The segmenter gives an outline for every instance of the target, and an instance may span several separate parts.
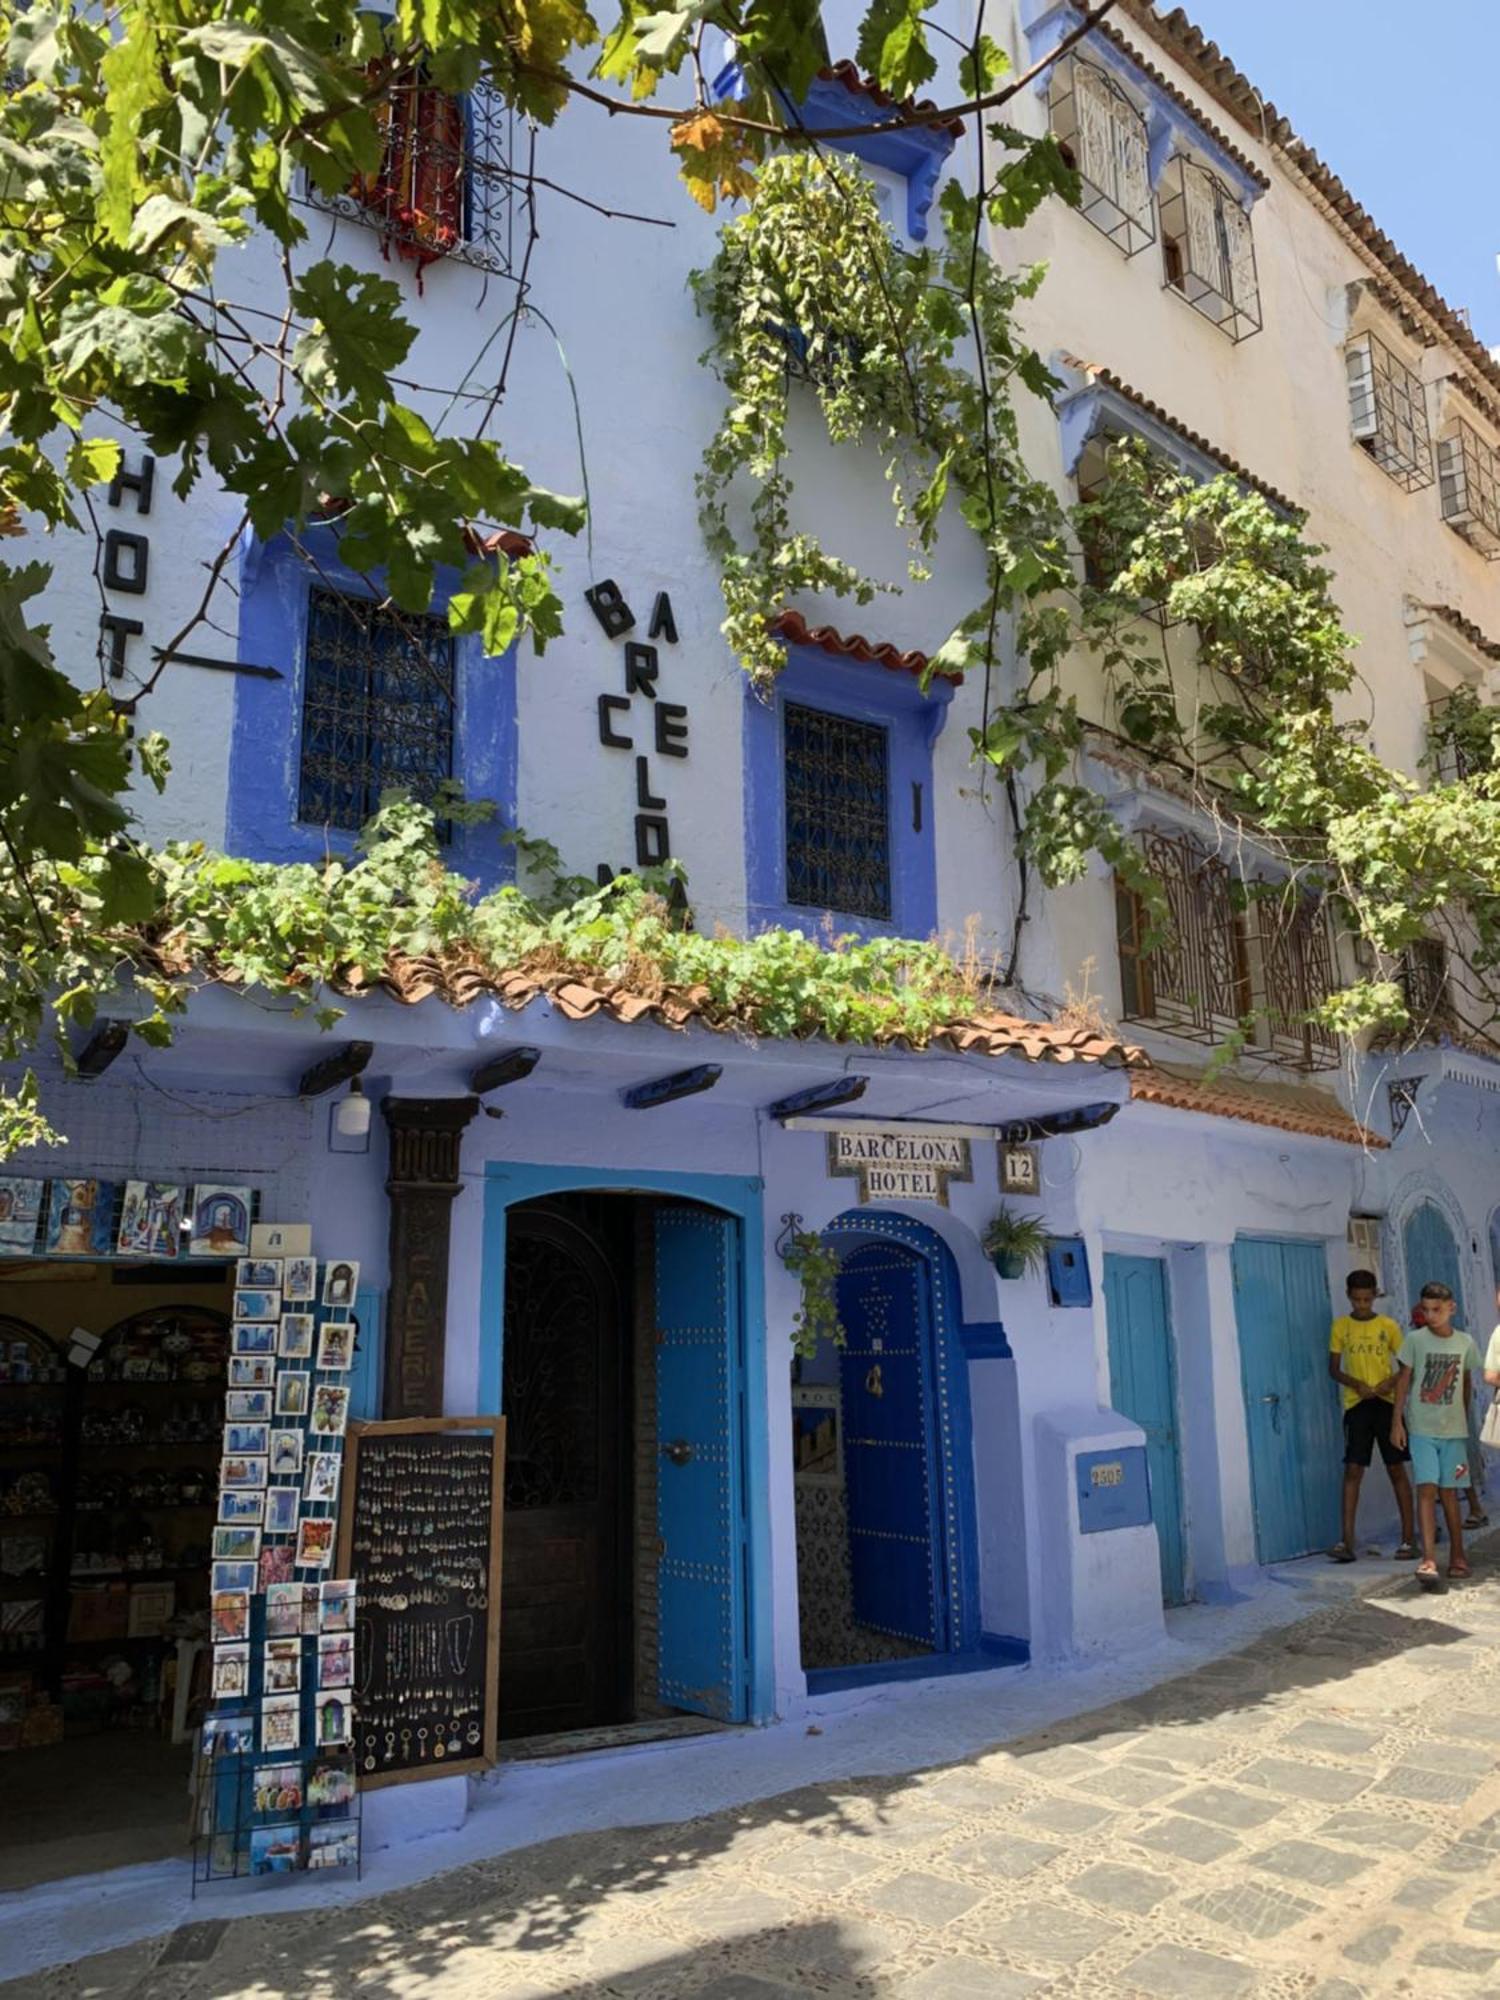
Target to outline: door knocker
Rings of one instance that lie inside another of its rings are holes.
[[[882,1365],[877,1362],[869,1370],[865,1379],[865,1387],[868,1393],[878,1398],[882,1398],[884,1394],[882,1371]]]

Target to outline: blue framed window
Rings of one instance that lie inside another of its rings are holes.
[[[382,791],[399,787],[427,803],[453,774],[453,720],[456,702],[454,640],[445,620],[407,614],[366,600],[314,586],[308,596],[300,755],[298,819],[357,832],[378,806]]]
[[[785,863],[787,901],[798,908],[889,922],[892,910],[888,730],[883,726],[786,701],[782,709],[784,765]]]
[[[358,575],[341,562],[336,524],[304,530],[300,545],[284,534],[265,542],[247,535],[240,550],[238,659],[257,670],[236,676],[224,838],[231,853],[275,861],[314,860],[353,849],[359,830],[388,788],[429,800],[443,778],[452,776],[467,799],[492,801],[497,812],[485,822],[441,827],[448,864],[486,890],[514,877],[514,849],[501,835],[515,824],[518,751],[514,649],[499,657],[487,656],[477,635],[453,635],[446,619],[447,595],[458,586],[457,573],[442,574],[428,614],[389,609],[378,595],[380,579]]]
[[[915,676],[878,663],[830,655],[814,646],[793,644],[771,700],[745,689],[744,796],[748,925],[752,931],[776,927],[813,931],[829,916],[840,931],[862,936],[929,936],[938,929],[932,757],[952,700],[952,684],[936,680],[925,694]]]

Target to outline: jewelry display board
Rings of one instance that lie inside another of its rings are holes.
[[[496,1758],[505,1419],[495,1416],[350,1423],[338,1547],[339,1573],[356,1581],[358,1598],[354,1719],[356,1760],[362,1789],[490,1768]]]

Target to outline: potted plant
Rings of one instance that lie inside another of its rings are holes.
[[[1002,1203],[986,1229],[981,1241],[1002,1279],[1020,1279],[1030,1270],[1040,1270],[1044,1263],[1050,1236],[1043,1218],[1023,1214]]]

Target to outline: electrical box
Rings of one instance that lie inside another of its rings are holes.
[[[1125,1446],[1115,1450],[1080,1453],[1075,1461],[1079,1527],[1082,1534],[1150,1525],[1152,1518],[1145,1446]]]
[[[1092,1305],[1092,1291],[1086,1247],[1081,1237],[1052,1238],[1047,1253],[1047,1264],[1052,1304],[1062,1307],[1086,1307]]]

